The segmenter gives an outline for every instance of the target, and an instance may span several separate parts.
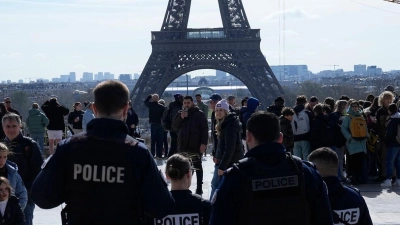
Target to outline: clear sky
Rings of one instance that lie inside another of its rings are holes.
[[[117,75],[121,73],[141,73],[151,52],[150,32],[160,30],[168,0],[0,0],[0,80],[11,79],[13,82],[23,78],[25,82],[30,78],[50,78],[75,71],[79,79],[83,72],[111,72]],[[286,0],[283,8],[283,0],[242,0],[252,28],[261,28],[262,41],[261,48],[270,65],[289,64],[307,64],[312,72],[333,69],[333,63],[346,70],[352,70],[354,64],[377,65],[385,70],[400,69],[399,61],[400,45],[400,5],[379,0]],[[192,0],[189,28],[210,28],[222,26],[217,0]],[[285,25],[283,28],[283,15],[285,15]],[[200,71],[191,73],[196,75]]]

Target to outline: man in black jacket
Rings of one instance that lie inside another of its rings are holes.
[[[174,94],[175,101],[170,103],[168,107],[168,108],[170,111],[170,116],[169,120],[170,120],[172,124],[172,120],[173,121],[175,117],[182,108],[183,106],[183,98],[182,94],[178,93]],[[171,142],[170,145],[170,149],[168,154],[168,158],[177,152],[177,146],[178,136],[177,131],[176,131],[172,129],[170,131]]]
[[[35,206],[35,204],[30,196],[32,184],[37,175],[39,174],[43,160],[38,144],[33,140],[27,137],[23,136],[20,130],[21,120],[19,115],[12,113],[5,115],[2,120],[2,127],[6,135],[4,142],[8,147],[13,154],[9,155],[9,160],[17,164],[18,168],[18,172],[21,177],[24,184],[28,192],[28,202],[24,210],[26,224],[31,225],[33,217],[33,213]]]
[[[5,101],[6,107],[8,112],[14,113],[20,116],[20,117],[22,121],[22,118],[19,112],[15,109],[11,107],[11,99],[9,97],[5,97],[7,98],[4,98],[4,103]]]
[[[218,102],[218,101],[222,100],[222,98],[219,94],[215,93],[210,96],[210,107],[212,111],[211,118],[211,134],[213,146],[212,151],[212,155],[215,156],[217,147],[218,145],[218,139],[215,128],[216,124],[215,111],[215,107]],[[215,164],[215,159],[214,162]]]
[[[154,95],[149,95],[144,102],[144,103],[149,110],[149,122],[151,126],[151,153],[154,157],[158,158],[162,158],[163,139],[164,131],[164,130],[161,123],[162,116],[164,112],[165,108],[164,106],[159,103],[158,104],[159,98],[160,97],[156,94],[152,94]]]
[[[199,108],[194,105],[193,98],[190,96],[185,96],[183,101],[184,109],[180,111],[174,120],[172,124],[173,129],[179,131],[178,138],[178,152],[187,153],[190,158],[192,159],[193,165],[196,169],[197,185],[196,194],[203,195],[202,187],[203,179],[203,175],[202,162],[201,157],[205,150],[208,143],[208,122],[203,112],[199,110]]]

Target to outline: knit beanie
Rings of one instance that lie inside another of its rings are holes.
[[[216,104],[215,109],[221,108],[229,112],[229,105],[225,99],[224,99],[220,101]]]

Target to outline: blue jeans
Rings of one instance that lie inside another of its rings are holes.
[[[310,142],[308,141],[302,140],[304,141],[298,141],[294,142],[294,146],[293,151],[294,155],[306,161],[309,154],[311,149]]]
[[[214,193],[216,189],[218,189],[221,179],[221,178],[218,174],[218,172],[219,166],[215,165],[214,168],[214,172],[213,177],[211,183],[211,187],[210,200],[211,202]]]
[[[43,154],[44,148],[44,132],[36,133],[32,133],[31,131],[30,136],[30,137],[38,143],[40,148],[41,153]]]
[[[343,162],[344,152],[343,148],[338,148],[335,146],[330,146],[331,149],[336,152],[336,153],[338,157],[338,178],[341,180],[343,180]]]
[[[400,147],[389,147],[391,148],[387,148],[386,163],[386,179],[391,179],[393,174],[393,167],[397,168],[396,169],[397,175],[396,173],[398,180],[400,177]]]
[[[32,224],[33,218],[33,212],[35,207],[35,203],[33,201],[30,197],[28,197],[28,201],[26,206],[24,210],[25,217],[26,223],[26,225],[32,225],[33,223]]]
[[[164,130],[161,124],[151,124],[151,153],[153,156],[162,157],[163,139],[164,134]]]

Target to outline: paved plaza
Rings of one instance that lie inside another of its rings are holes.
[[[383,189],[379,187],[379,184],[370,184],[366,185],[362,185],[358,186],[368,205],[373,222],[377,225],[390,224],[396,224],[400,225],[400,187],[396,187]],[[34,225],[61,225],[61,220],[60,216],[61,206],[50,210],[44,210],[36,207],[34,214]],[[214,166],[213,165],[212,158],[209,156],[203,160],[204,177],[203,189],[204,193],[203,197],[208,199],[211,191],[210,183],[213,175]],[[165,161],[157,160],[158,168],[164,171]],[[194,192],[196,187],[196,178],[193,176],[191,188],[192,192]]]

